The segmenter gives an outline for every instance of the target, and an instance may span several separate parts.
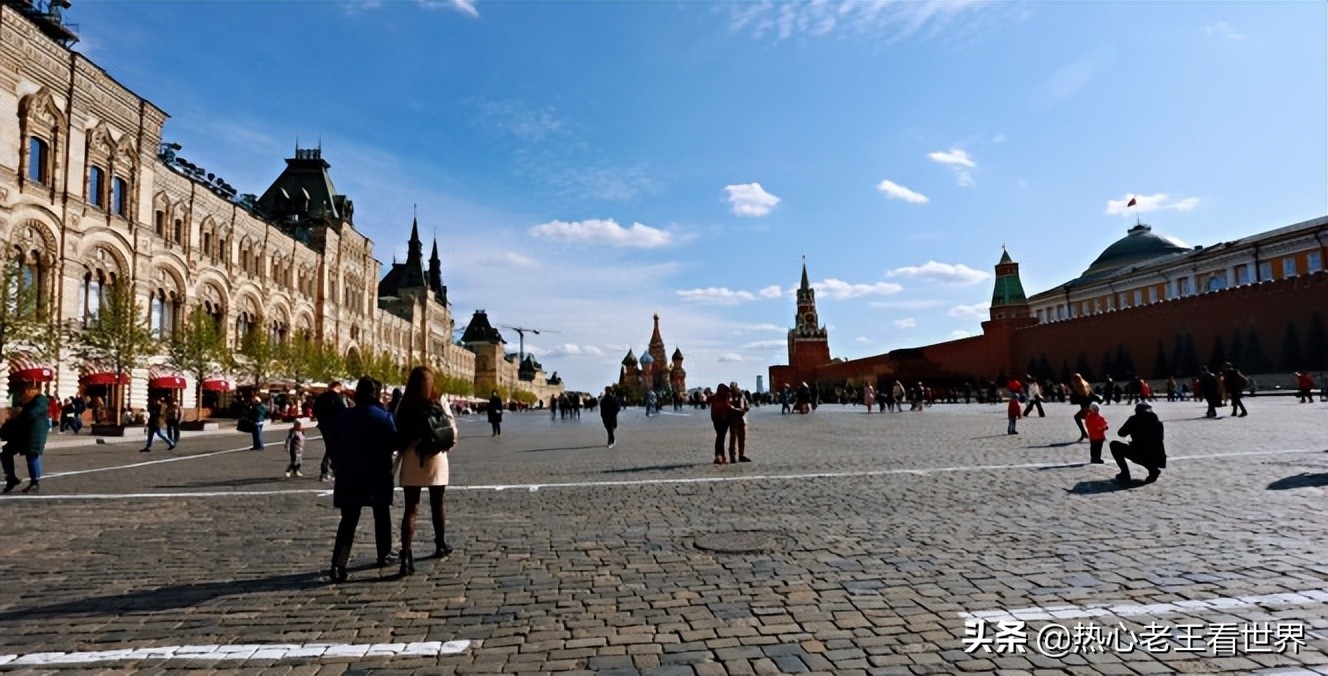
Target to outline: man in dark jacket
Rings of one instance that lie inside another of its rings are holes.
[[[620,406],[612,387],[608,385],[605,389],[604,394],[599,401],[598,405],[602,421],[607,433],[607,448],[612,449],[616,443],[615,432],[617,425],[617,417],[620,410]]]
[[[27,494],[39,492],[39,482],[42,472],[41,459],[50,429],[48,417],[48,398],[40,393],[40,383],[29,381],[18,384],[17,400],[22,408],[11,413],[9,418],[0,427],[0,438],[6,442],[0,454],[0,464],[5,476],[4,493],[10,493],[21,481],[16,477],[14,455],[25,455],[31,483],[22,491]]]
[[[1207,366],[1203,366],[1198,377],[1199,385],[1202,395],[1207,403],[1207,409],[1205,417],[1214,418],[1218,417],[1217,409],[1221,404],[1221,393],[1216,375],[1211,372]]]
[[[1147,468],[1148,475],[1144,483],[1152,483],[1158,478],[1161,469],[1166,467],[1166,459],[1163,424],[1152,410],[1151,404],[1144,402],[1136,405],[1135,412],[1118,430],[1118,435],[1131,437],[1130,443],[1113,440],[1110,445],[1111,452],[1121,471],[1116,478],[1117,482],[1128,483],[1131,479],[1126,459]]]
[[[1231,417],[1245,417],[1248,413],[1242,401],[1245,389],[1248,385],[1248,379],[1232,363],[1226,362],[1222,374],[1224,387],[1232,405]]]
[[[326,450],[320,465],[320,482],[326,482],[331,478],[334,467],[334,460],[337,450],[336,443],[339,435],[333,428],[340,415],[348,408],[342,390],[342,382],[333,380],[329,384],[327,390],[318,396],[313,405],[313,412]]]
[[[393,458],[398,433],[392,416],[381,404],[381,384],[365,375],[357,383],[354,407],[343,412],[338,419],[337,470],[333,494],[334,506],[342,512],[334,546],[330,577],[334,583],[346,580],[349,555],[362,509],[367,506],[372,508],[375,527],[375,538],[379,567],[386,566],[391,555],[392,537],[390,513],[394,493]]]

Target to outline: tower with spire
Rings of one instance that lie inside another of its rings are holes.
[[[619,384],[631,396],[644,396],[646,391],[651,390],[658,392],[686,392],[685,372],[682,367],[683,357],[680,349],[675,348],[671,361],[667,354],[660,328],[660,318],[658,314],[653,314],[653,330],[647,346],[638,359],[630,349],[622,361],[620,371]]]
[[[1003,246],[1002,257],[995,267],[995,282],[990,310],[991,320],[1014,319],[1031,317],[1031,310],[1019,276],[1019,264],[1012,259],[1007,251]]]
[[[831,361],[828,345],[828,333],[825,327],[819,324],[819,316],[816,309],[815,290],[810,286],[806,264],[804,258],[800,284],[796,294],[796,311],[794,328],[788,332],[789,364],[803,373],[808,373],[815,368],[827,364]]]

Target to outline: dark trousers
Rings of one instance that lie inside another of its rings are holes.
[[[1207,406],[1206,417],[1218,417],[1217,409],[1221,403],[1220,399],[1214,397],[1206,398]]]
[[[1036,407],[1039,417],[1045,417],[1045,413],[1042,404],[1041,398],[1033,398],[1029,400],[1023,412],[1023,417],[1028,417],[1034,408]]]
[[[421,487],[412,487],[408,486],[403,488],[405,499],[405,506],[401,526],[402,551],[410,551],[413,541],[417,514],[422,491]],[[431,517],[433,525],[434,541],[437,548],[442,548],[445,543],[445,519],[444,502],[445,486],[428,486]]]
[[[1235,416],[1238,415],[1237,411],[1239,410],[1239,415],[1247,415],[1247,411],[1242,401],[1242,395],[1237,393],[1232,393],[1230,396],[1232,408],[1231,416]]]
[[[745,456],[746,425],[745,421],[740,424],[730,424],[729,453],[730,460],[736,460],[736,458]],[[735,456],[735,446],[737,454]]]
[[[724,446],[725,438],[729,429],[729,423],[726,421],[712,421],[716,434],[716,438],[714,446],[714,453],[717,458],[722,458],[724,455]]]
[[[1105,441],[1104,439],[1098,439],[1094,440],[1090,440],[1090,461],[1096,461],[1101,459],[1103,446]]]
[[[178,444],[180,437],[180,422],[177,420],[168,420],[166,423],[166,434],[174,443]]]
[[[612,445],[616,443],[615,434],[616,423],[612,423],[606,420],[603,423],[607,433],[607,444]]]
[[[333,565],[347,566],[357,526],[360,518],[362,506],[341,507],[341,519],[338,527],[333,554]],[[386,557],[391,551],[392,540],[390,506],[386,505],[376,505],[372,507],[374,520],[377,555],[380,559]]]
[[[9,450],[0,451],[0,465],[3,469],[4,475],[6,480],[12,482],[16,481],[14,456],[19,454],[15,451]],[[34,482],[38,482],[42,474],[41,461],[41,456],[37,455],[25,455],[30,480]]]
[[[1081,440],[1087,438],[1088,436],[1084,421],[1089,411],[1089,405],[1081,405],[1080,409],[1073,417],[1081,433]]]
[[[1131,444],[1125,442],[1113,440],[1110,444],[1110,450],[1124,477],[1129,478],[1130,473],[1126,461],[1128,460],[1145,468],[1152,474],[1160,471],[1158,467],[1138,449],[1133,448]]]

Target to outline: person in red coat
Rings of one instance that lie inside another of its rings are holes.
[[[1102,449],[1106,439],[1106,433],[1109,427],[1109,422],[1101,415],[1098,403],[1091,403],[1084,421],[1090,443],[1090,464],[1105,464],[1102,455]]]
[[[1300,403],[1312,403],[1313,400],[1312,395],[1313,382],[1309,372],[1295,372],[1299,393]]]

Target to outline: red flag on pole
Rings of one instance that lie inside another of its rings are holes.
[[[1127,204],[1127,208],[1129,207],[1133,207],[1137,205],[1137,201],[1135,197],[1131,197]]]

